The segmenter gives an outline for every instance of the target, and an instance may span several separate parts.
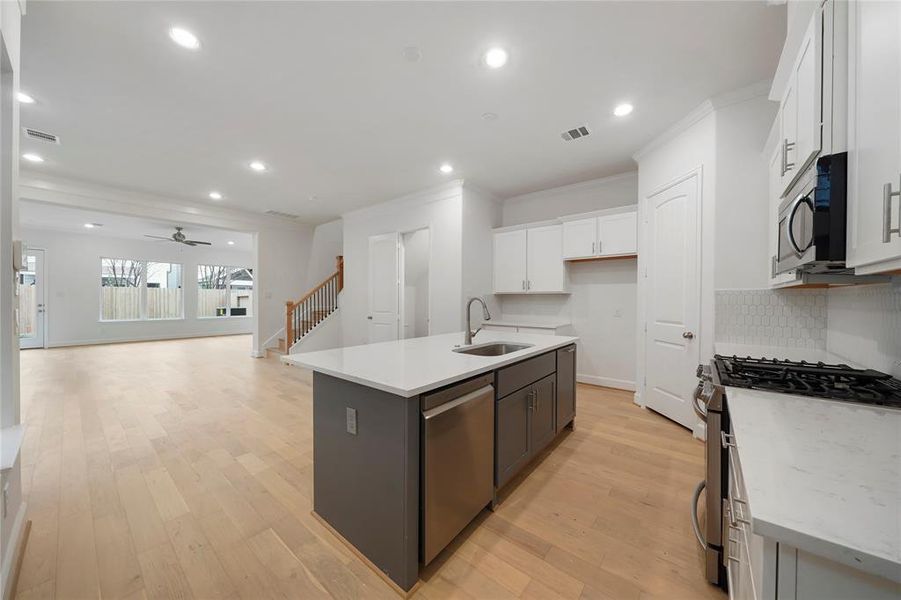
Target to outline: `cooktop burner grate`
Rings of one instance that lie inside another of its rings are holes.
[[[774,359],[715,355],[714,359],[721,385],[755,389],[901,408],[901,381],[875,370],[855,369],[845,364],[808,363]]]

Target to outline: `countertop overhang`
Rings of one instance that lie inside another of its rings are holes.
[[[727,387],[726,396],[751,514],[752,531],[818,555],[897,582],[901,580],[901,410],[764,391]]]
[[[460,353],[452,350],[464,346],[464,332],[455,333],[353,346],[315,352],[286,355],[282,359],[286,364],[298,366],[404,397],[412,397],[434,389],[575,343],[578,337],[518,333],[499,331],[480,331],[473,341],[473,346],[494,342],[511,342],[532,345],[528,348],[499,356],[479,356]]]

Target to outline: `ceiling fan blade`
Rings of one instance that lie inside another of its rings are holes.
[[[169,237],[165,237],[153,235],[144,234],[144,237],[152,238],[154,239],[166,241],[174,241]]]
[[[192,240],[185,240],[184,243],[191,245],[212,245],[212,243],[204,241]]]

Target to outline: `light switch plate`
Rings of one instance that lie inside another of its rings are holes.
[[[352,435],[357,435],[357,413],[356,409],[346,407],[346,428],[348,433]]]

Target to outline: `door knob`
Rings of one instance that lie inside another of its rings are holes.
[[[371,316],[372,315],[368,316],[367,317],[368,320],[372,320],[374,318]]]
[[[688,332],[683,332],[682,337],[686,339],[692,339],[695,337],[694,336],[693,332],[687,331]]]

